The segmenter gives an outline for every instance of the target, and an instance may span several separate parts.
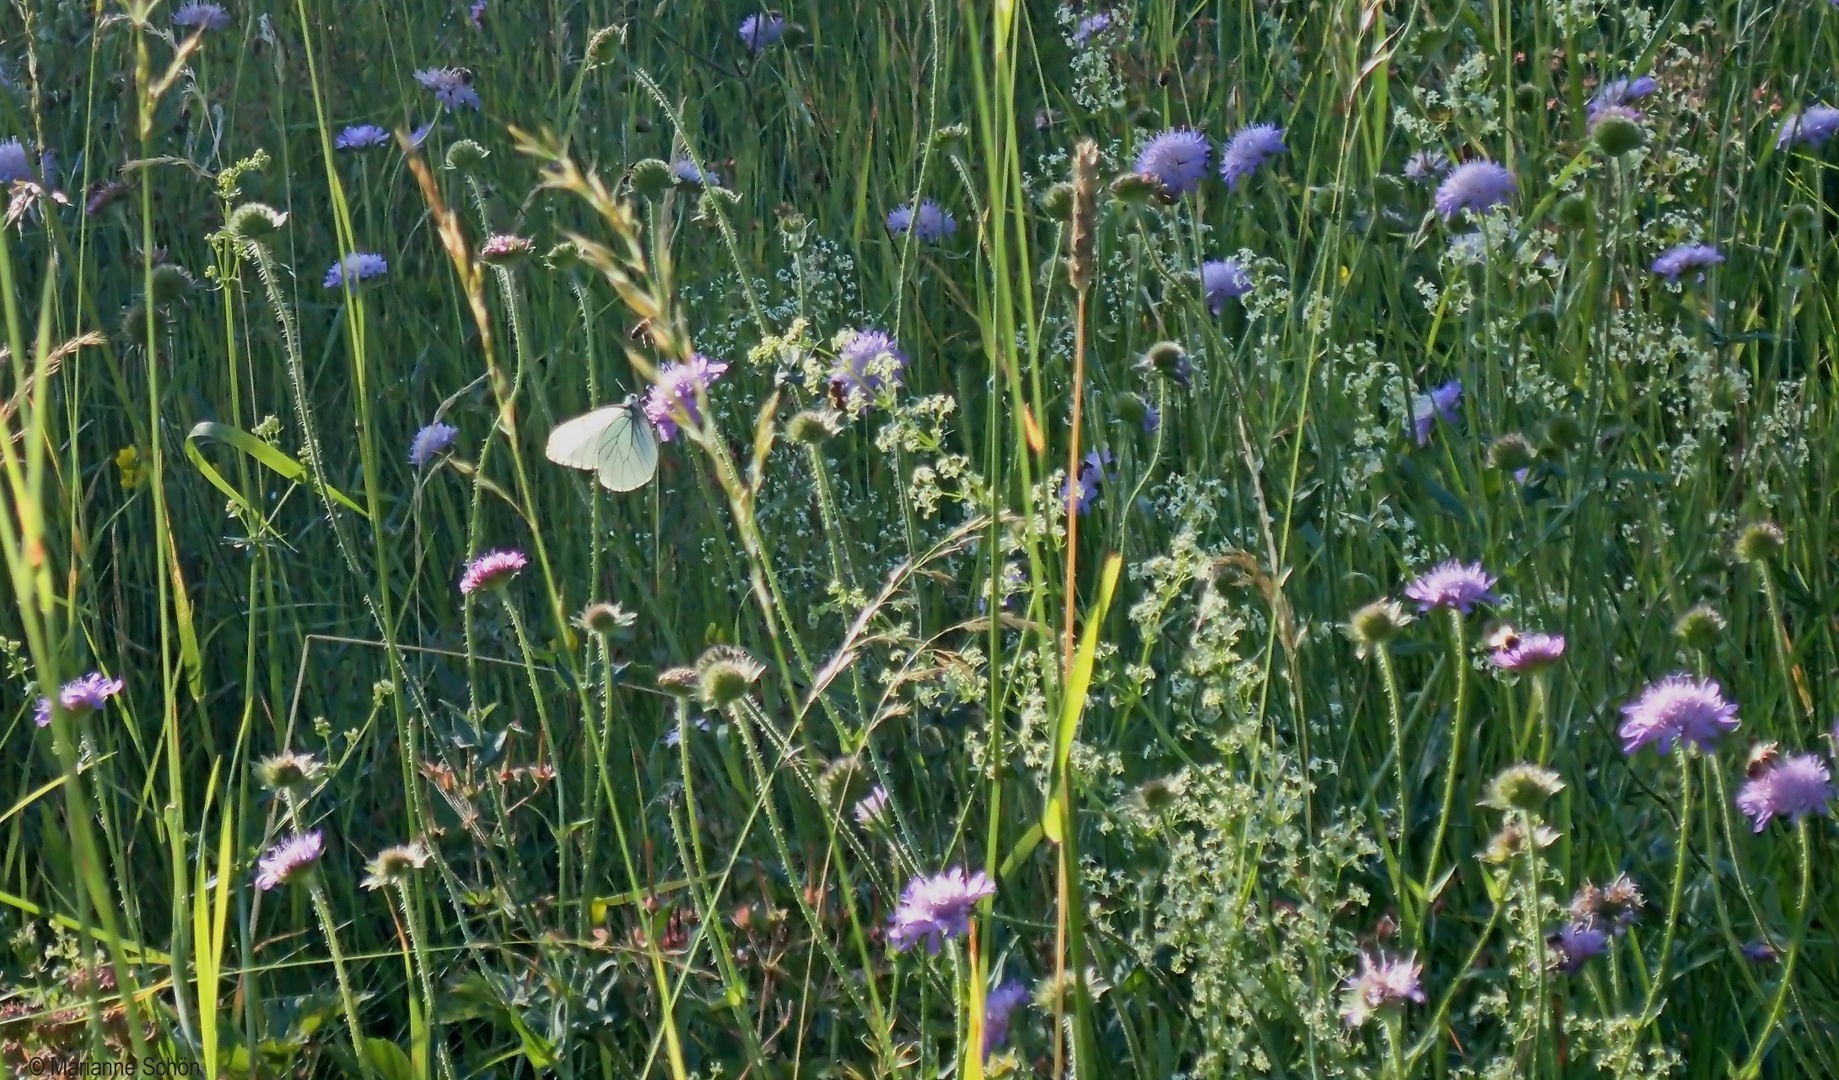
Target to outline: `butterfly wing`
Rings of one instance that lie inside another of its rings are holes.
[[[624,410],[624,406],[617,404],[600,408],[564,422],[552,430],[546,443],[545,454],[550,461],[575,469],[594,470],[600,467],[599,449],[602,438]]]
[[[600,485],[611,491],[622,492],[632,491],[649,482],[656,473],[658,458],[658,443],[654,428],[638,404],[630,401],[613,408],[619,412],[606,427],[598,442],[597,466]]]

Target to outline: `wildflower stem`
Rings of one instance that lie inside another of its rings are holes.
[[[1795,927],[1789,941],[1779,984],[1761,1030],[1753,1042],[1750,1059],[1737,1075],[1739,1080],[1754,1080],[1759,1074],[1768,1046],[1769,1039],[1783,1014],[1808,922],[1811,873],[1807,823],[1803,819],[1795,821],[1799,880],[1796,903]]]
[[[1399,837],[1396,857],[1401,881],[1410,881],[1407,860],[1411,815],[1408,774],[1404,750],[1402,706],[1394,666],[1387,646],[1381,641],[1374,648],[1387,700],[1388,718],[1392,740],[1397,788],[1396,803]],[[1401,929],[1406,940],[1416,941],[1417,918],[1408,889],[1400,889],[1397,896],[1401,917]]]
[[[1675,751],[1680,766],[1681,802],[1676,856],[1661,948],[1642,1013],[1641,1024],[1644,1028],[1657,1018],[1665,981],[1678,924],[1678,917],[1684,890],[1685,871],[1689,856],[1690,821],[1694,794],[1687,746],[1683,742]]]
[[[1814,718],[1811,699],[1793,667],[1792,655],[1793,647],[1783,616],[1778,592],[1767,564],[1758,563],[1757,568],[1761,578],[1764,593],[1771,620],[1776,656],[1784,693],[1797,697],[1802,707],[1802,715],[1809,726],[1813,724]]]
[[[1440,854],[1454,806],[1464,732],[1467,677],[1466,638],[1463,617],[1459,610],[1450,607],[1451,646],[1456,684],[1450,744],[1440,811],[1428,857],[1424,880],[1426,915],[1434,899],[1432,892],[1437,889],[1436,875]],[[1417,943],[1421,950],[1422,922],[1419,927],[1420,939]]]

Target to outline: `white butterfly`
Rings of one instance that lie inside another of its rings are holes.
[[[635,394],[616,404],[605,406],[559,424],[548,437],[544,453],[550,461],[572,468],[597,471],[600,485],[611,491],[624,492],[635,490],[650,481],[657,471],[658,441],[654,426],[644,413],[640,397]]]

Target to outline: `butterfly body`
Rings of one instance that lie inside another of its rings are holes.
[[[658,441],[656,431],[645,413],[639,395],[631,395],[621,402],[596,409],[562,423],[551,431],[545,447],[545,455],[550,461],[572,468],[596,472],[600,485],[610,491],[627,492],[643,486],[655,476],[658,459]]]

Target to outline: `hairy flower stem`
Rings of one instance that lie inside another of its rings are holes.
[[[569,819],[563,763],[544,699],[526,628],[519,610],[507,594],[501,597],[513,627],[528,682],[544,745],[536,763],[541,764],[542,753],[549,755],[554,764],[553,769],[557,808],[557,830],[566,834]],[[570,857],[571,843],[564,841],[558,845],[557,887],[559,900],[566,902],[570,892]]]
[[[1436,875],[1440,854],[1454,807],[1466,716],[1467,663],[1465,627],[1462,613],[1452,607],[1449,611],[1451,630],[1451,657],[1454,667],[1456,685],[1451,732],[1451,738],[1440,810],[1428,856],[1424,880],[1426,913],[1434,901],[1433,891],[1437,888]],[[1426,920],[1419,926],[1416,944],[1421,951]]]
[[[1769,1039],[1783,1015],[1808,923],[1811,875],[1811,861],[1807,826],[1804,819],[1795,822],[1799,881],[1797,893],[1795,926],[1789,941],[1779,984],[1761,1030],[1753,1042],[1750,1059],[1737,1074],[1738,1080],[1754,1080],[1759,1074],[1768,1046]]]
[[[1798,670],[1794,668],[1792,659],[1793,647],[1783,616],[1779,595],[1769,568],[1766,564],[1758,563],[1757,566],[1771,620],[1776,657],[1784,691],[1797,697],[1802,707],[1801,714],[1807,726],[1811,727],[1814,722],[1812,701]],[[1807,732],[1801,731],[1796,733],[1803,741]]]
[[[1531,1011],[1533,1015],[1532,1048],[1533,1066],[1529,1075],[1549,1075],[1541,1070],[1539,1057],[1542,1047],[1547,996],[1547,969],[1542,924],[1537,824],[1532,814],[1523,811],[1519,814],[1521,827],[1525,840],[1526,896],[1524,902],[1526,945],[1530,962],[1534,965],[1536,976],[1535,1006]]]
[[[1407,858],[1411,816],[1411,805],[1407,765],[1404,750],[1402,704],[1390,651],[1384,643],[1376,643],[1374,649],[1386,697],[1396,777],[1396,807],[1399,835],[1396,857],[1399,877],[1404,881],[1410,881]],[[1416,914],[1407,889],[1396,889],[1401,919],[1401,929],[1406,940],[1416,940]]]
[[[1685,872],[1689,857],[1690,824],[1694,792],[1687,746],[1683,742],[1675,751],[1679,765],[1681,800],[1676,856],[1661,948],[1641,1016],[1641,1026],[1646,1027],[1657,1018],[1678,925],[1678,917],[1684,890]]]

